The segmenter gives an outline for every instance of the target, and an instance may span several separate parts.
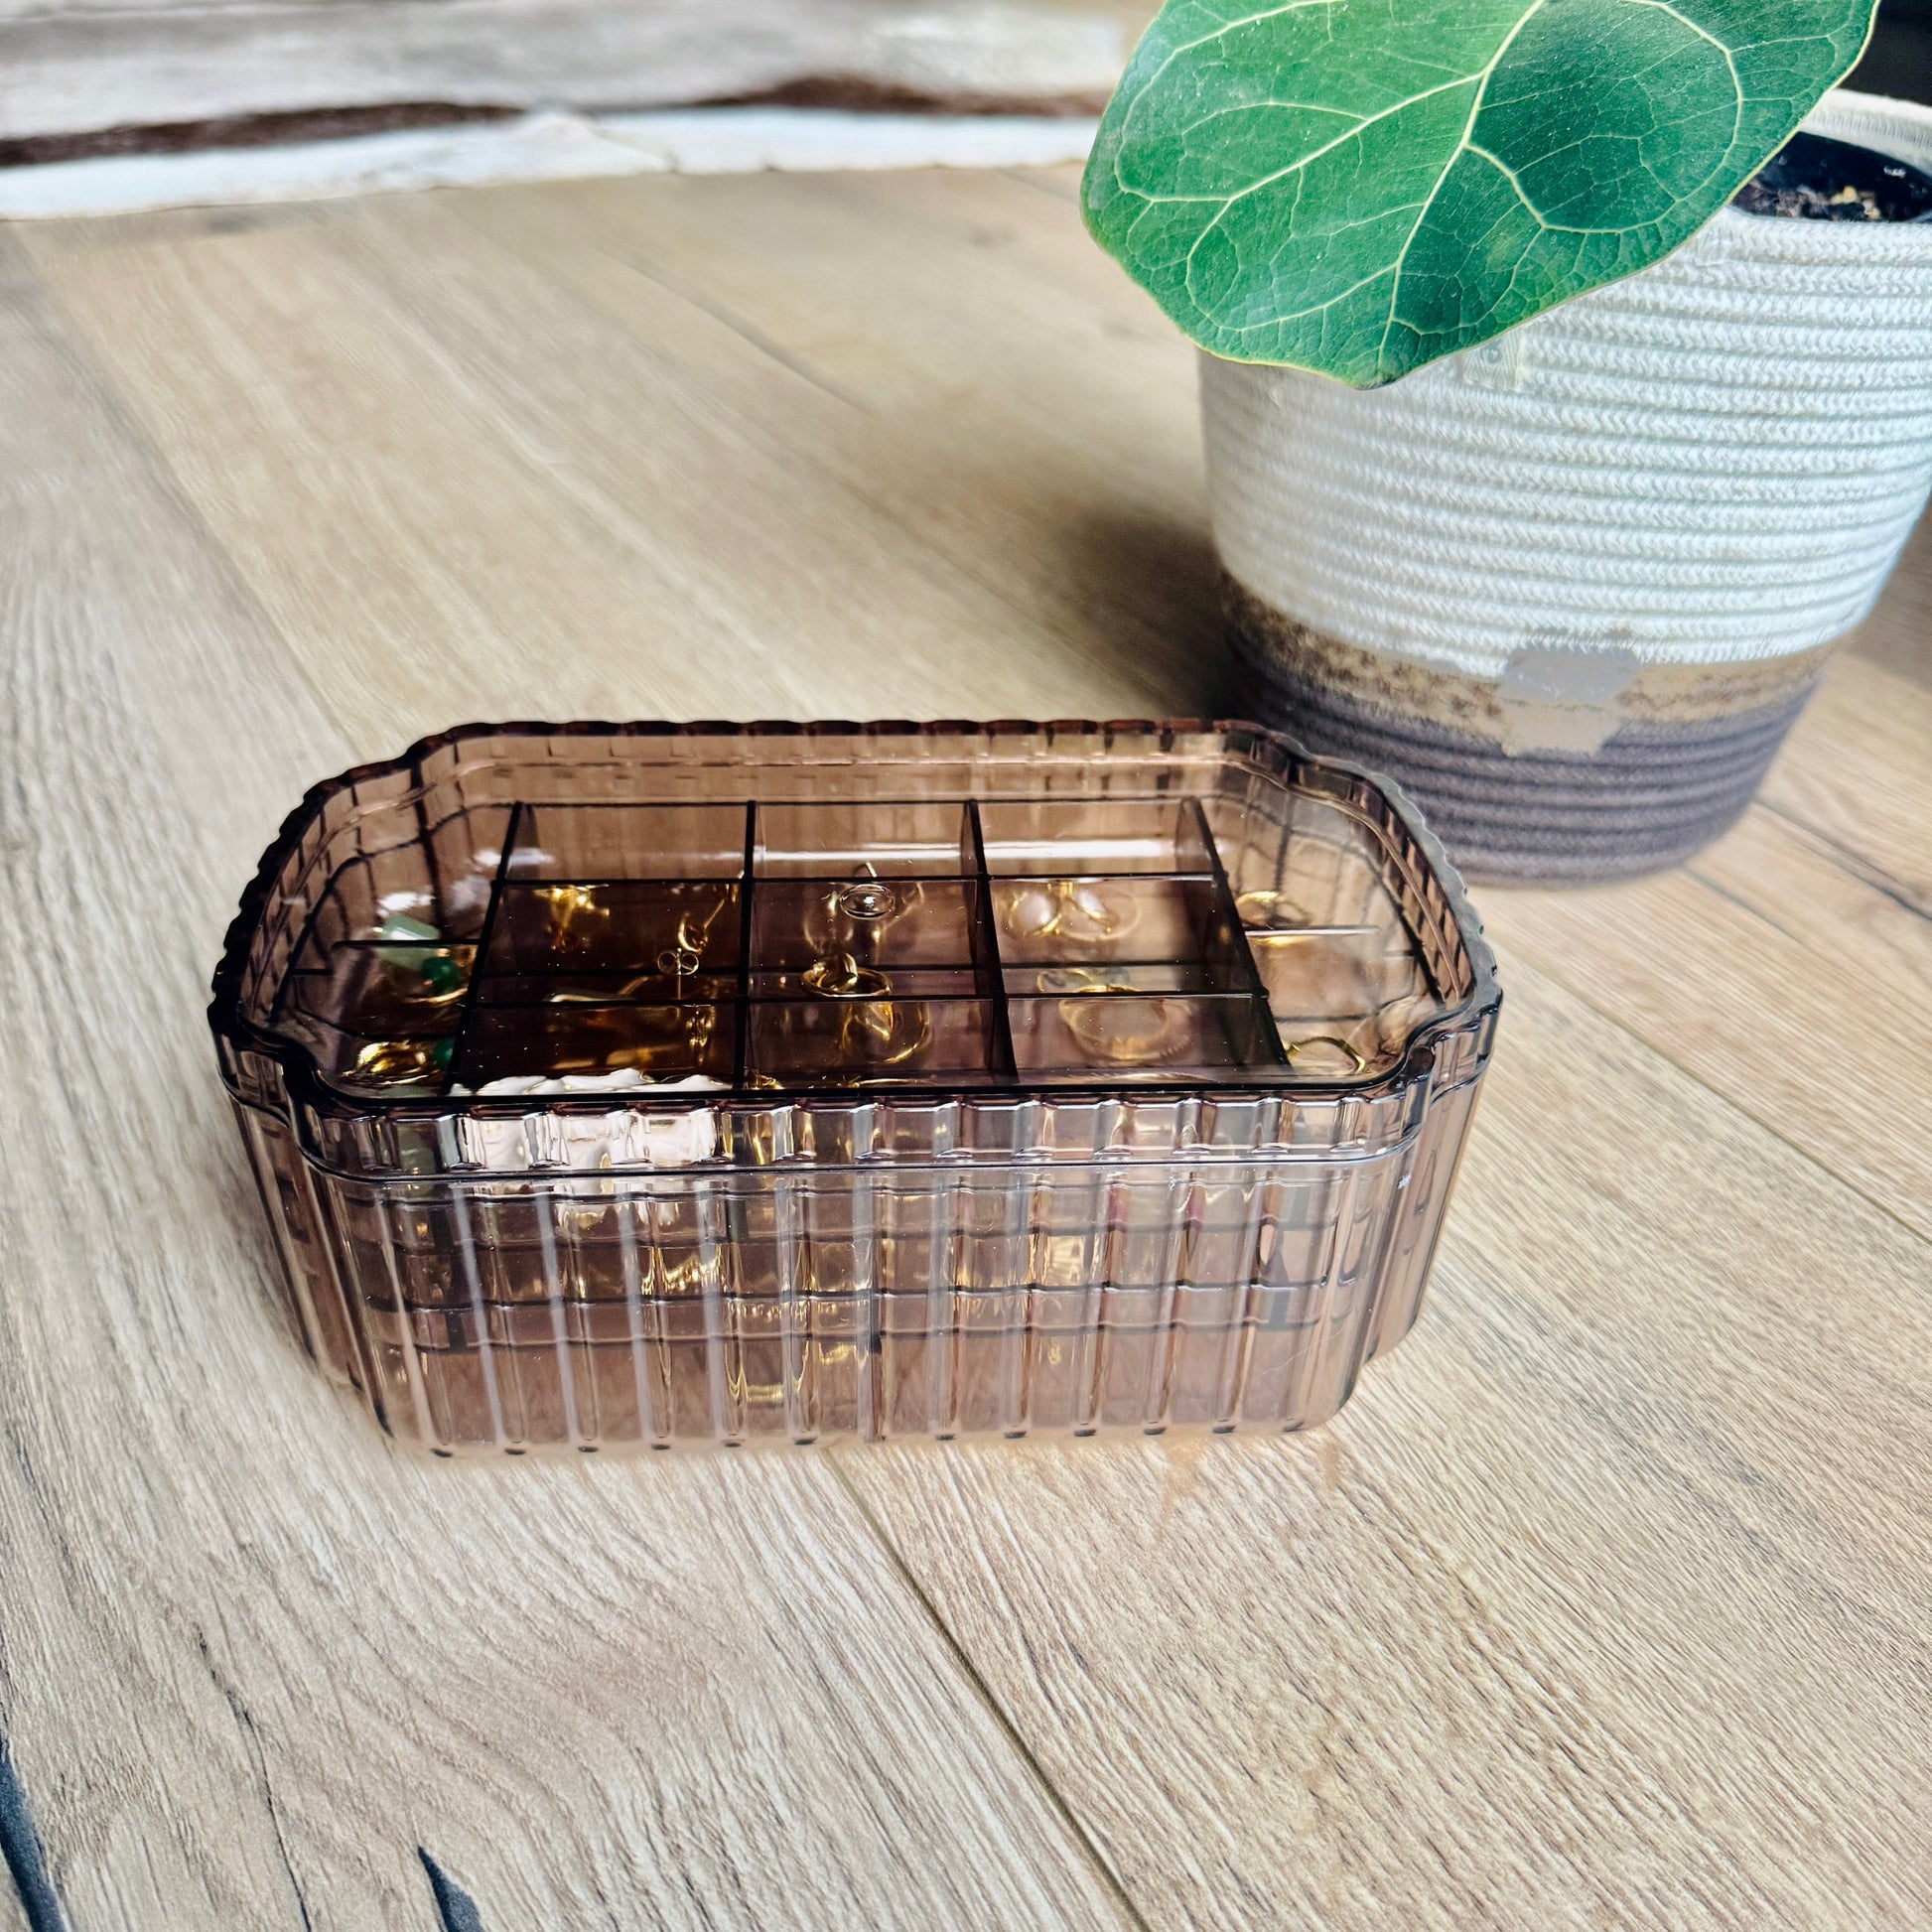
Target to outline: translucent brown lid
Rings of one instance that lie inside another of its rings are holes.
[[[1247,724],[480,725],[446,734],[314,789],[270,850],[230,931],[209,1014],[232,1081],[245,1055],[268,1059],[306,1104],[362,1112],[587,1099],[644,1105],[706,1093],[763,1104],[815,1095],[1378,1090],[1430,1075],[1440,1042],[1494,1015],[1494,969],[1457,880],[1414,813],[1391,787]]]

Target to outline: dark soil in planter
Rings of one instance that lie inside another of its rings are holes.
[[[1932,218],[1932,177],[1910,165],[1857,145],[1800,132],[1733,197],[1733,205],[1747,213],[1801,218],[1881,221],[1913,221]]]

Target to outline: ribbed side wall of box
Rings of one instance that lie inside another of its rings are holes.
[[[332,1375],[360,1389],[393,1434],[439,1451],[472,1451],[1116,1431],[1301,1429],[1325,1421],[1349,1395],[1360,1366],[1413,1322],[1479,1075],[1438,1094],[1405,1133],[1377,1144],[1307,1153],[1059,1159],[1024,1147],[1002,1156],[821,1167],[799,1162],[698,1173],[394,1180],[333,1174],[310,1167],[286,1125],[252,1108],[238,1109],[275,1225],[296,1323]]]

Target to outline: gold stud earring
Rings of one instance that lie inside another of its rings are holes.
[[[1114,1064],[1153,1064],[1169,1058],[1186,1041],[1187,1010],[1178,1003],[1158,997],[1149,999],[1069,999],[1060,1001],[1059,1012],[1067,1031],[1089,1059]]]
[[[927,1045],[932,1035],[927,1003],[877,1000],[852,1004],[842,1017],[837,1048],[844,1059],[861,1061],[866,1067],[895,1066],[911,1059]]]
[[[445,1038],[427,1042],[415,1040],[373,1040],[365,1042],[357,1052],[351,1069],[355,1080],[364,1084],[388,1088],[432,1084],[448,1069],[455,1041]]]
[[[823,997],[844,1000],[871,1000],[890,990],[890,983],[885,974],[872,967],[861,965],[850,952],[839,951],[820,959],[802,973],[801,984]]]
[[[561,947],[569,942],[579,922],[595,918],[609,920],[610,907],[601,902],[594,888],[580,884],[564,884],[538,888],[536,896],[547,903],[549,914],[549,937],[553,947]]]
[[[1256,889],[1237,895],[1234,903],[1243,927],[1262,930],[1310,925],[1314,922],[1309,913],[1280,891],[1268,889]]]
[[[1316,1074],[1328,1073],[1338,1077],[1346,1077],[1365,1070],[1367,1063],[1365,1056],[1348,1041],[1333,1035],[1309,1035],[1284,1045],[1285,1055],[1292,1066],[1297,1064],[1298,1056],[1306,1053],[1315,1060],[1328,1060],[1328,1065],[1312,1065],[1309,1070]],[[1337,1055],[1348,1062],[1346,1067],[1337,1069],[1333,1062]]]
[[[1014,937],[1023,940],[1057,938],[1074,947],[1094,947],[1115,944],[1138,926],[1144,909],[1141,899],[1108,893],[1100,882],[1063,879],[1016,887],[1008,900],[1007,927]]]

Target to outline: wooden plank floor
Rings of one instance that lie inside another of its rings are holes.
[[[1913,554],[1736,831],[1687,868],[1603,893],[1481,895],[1508,988],[1500,1047],[1424,1321],[1332,1427],[1307,1439],[862,1450],[582,1465],[426,1463],[393,1449],[310,1370],[270,1311],[269,1257],[201,1020],[207,972],[252,861],[306,784],[459,719],[494,715],[1175,715],[1223,704],[1188,350],[1079,233],[1070,175],[632,180],[0,230],[0,1835],[77,1928],[797,1927],[1917,1926],[1932,1920],[1932,544]],[[0,1891],[0,1926],[54,1924],[45,1895]]]

